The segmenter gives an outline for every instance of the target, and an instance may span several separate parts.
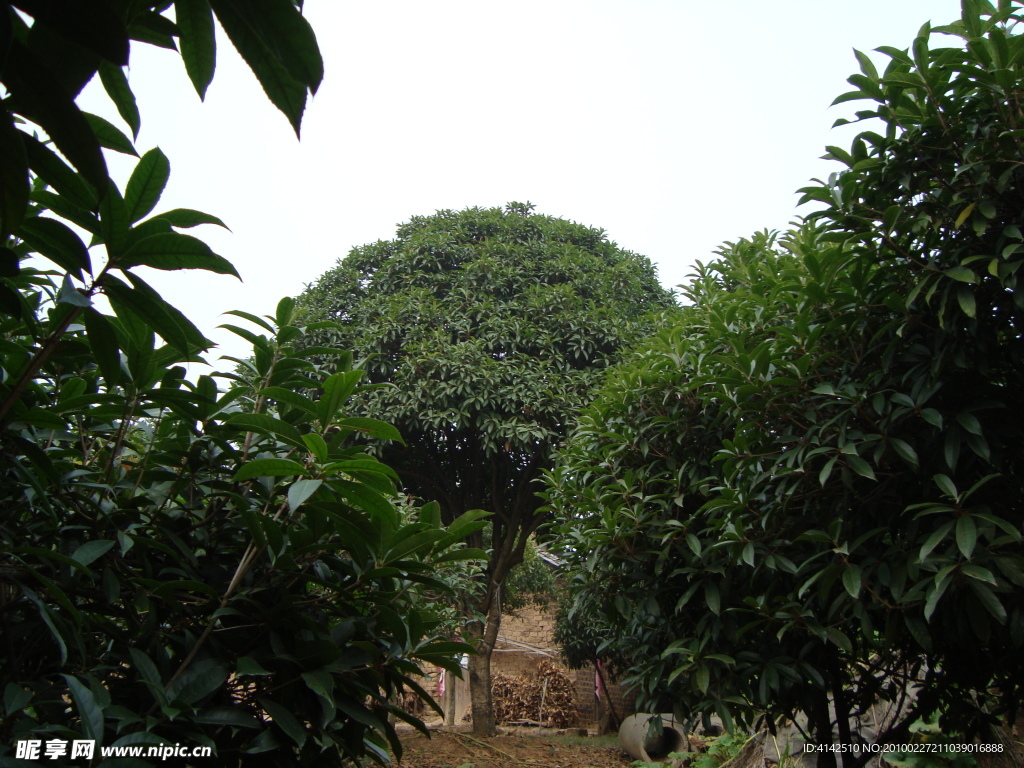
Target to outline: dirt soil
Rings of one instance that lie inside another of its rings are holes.
[[[552,735],[501,735],[491,738],[481,738],[464,733],[449,731],[433,731],[430,739],[418,733],[403,735],[404,755],[398,765],[404,768],[549,768],[621,768],[631,765],[631,759],[617,746],[607,746],[609,740],[570,738]]]

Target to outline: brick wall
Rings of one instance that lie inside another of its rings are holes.
[[[501,673],[511,675],[528,674],[536,668],[537,662],[544,658],[562,664],[558,651],[552,640],[554,631],[556,606],[552,604],[545,606],[528,605],[518,611],[518,616],[507,615],[503,616],[492,660],[492,673]]]
[[[593,728],[610,724],[608,713],[609,702],[613,708],[617,718],[622,719],[636,712],[635,695],[604,672],[607,688],[602,690],[602,698],[598,699],[596,693],[596,672],[592,664],[574,672],[576,689],[577,705],[581,715],[581,724]]]
[[[541,659],[548,659],[561,665],[575,682],[577,707],[580,712],[580,726],[595,727],[607,719],[608,694],[599,702],[595,694],[595,671],[592,666],[576,671],[569,670],[562,660],[553,640],[557,606],[553,603],[547,606],[529,605],[518,611],[518,617],[504,615],[492,659],[492,672],[510,675],[527,675],[533,673]],[[611,701],[618,716],[624,718],[635,711],[634,697],[626,693],[622,686],[609,679]]]

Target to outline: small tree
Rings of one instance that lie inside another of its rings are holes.
[[[848,169],[805,193],[827,207],[780,242],[767,233],[722,248],[717,261],[700,269],[686,292],[692,304],[613,376],[569,444],[548,495],[555,513],[576,517],[563,531],[581,583],[580,602],[601,599],[616,629],[613,647],[631,660],[635,682],[649,700],[667,693],[686,717],[718,713],[728,724],[806,715],[809,740],[852,742],[855,719],[876,702],[891,702],[899,713],[878,736],[879,742],[903,741],[915,720],[938,715],[945,730],[975,735],[1018,708],[1024,677],[1024,506],[1022,291],[1017,274],[1024,252],[1018,218],[1024,205],[1020,140],[1024,38],[1009,32],[1006,21],[1019,21],[1008,3],[964,2],[963,19],[938,31],[967,38],[968,47],[932,49],[927,25],[910,50],[880,49],[891,61],[883,74],[861,53],[862,73],[849,79],[859,89],[838,100],[873,99],[877,108],[858,114],[882,119],[885,133],[861,133],[849,151],[829,149]],[[843,753],[844,766],[862,765],[872,755]],[[835,753],[823,752],[819,764],[834,764]]]
[[[511,568],[521,561],[530,536],[546,518],[537,512],[536,483],[578,408],[585,404],[602,371],[616,360],[622,347],[648,331],[647,314],[672,306],[669,294],[658,285],[650,261],[609,243],[602,231],[532,212],[532,205],[512,203],[505,210],[476,208],[415,218],[400,227],[395,240],[358,247],[305,291],[299,302],[311,320],[331,320],[340,326],[320,335],[327,342],[350,348],[365,359],[369,382],[394,385],[373,390],[362,400],[368,413],[397,425],[405,444],[381,446],[383,459],[396,468],[407,491],[423,499],[438,499],[447,521],[478,507],[492,513],[486,588],[474,605],[469,630],[479,653],[469,659],[474,728],[479,733],[494,733],[494,721],[490,698],[490,657],[500,624],[501,588]]]

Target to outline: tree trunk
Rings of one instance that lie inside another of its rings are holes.
[[[617,733],[621,726],[622,721],[615,709],[611,694],[611,690],[603,672],[600,660],[595,660],[595,670],[605,694],[605,699],[608,711],[608,725],[611,729],[605,732],[612,732]]]
[[[491,658],[501,621],[501,613],[498,601],[494,600],[488,613],[486,623],[482,628],[477,622],[474,627],[483,631],[474,639],[478,654],[469,656],[469,680],[473,730],[475,736],[494,736],[496,731],[491,684]]]
[[[811,727],[810,729],[814,734],[818,748],[824,750],[818,752],[816,758],[816,768],[837,768],[836,753],[828,749],[833,744],[832,725],[829,702],[828,689],[824,688],[814,694],[814,708],[807,712]]]
[[[851,709],[848,703],[837,650],[830,647],[827,651],[826,671],[829,677],[830,686],[832,691],[832,699],[836,716],[836,724],[839,744],[849,745],[853,743],[853,736],[850,725]],[[856,765],[857,755],[851,751],[841,753],[841,762],[844,768],[852,768]]]

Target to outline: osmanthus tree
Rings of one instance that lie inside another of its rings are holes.
[[[489,529],[474,540],[491,551],[483,595],[472,601],[469,632],[480,653],[469,658],[474,730],[493,734],[494,720],[490,699],[490,657],[500,623],[501,588],[512,568],[522,560],[527,541],[547,517],[538,513],[537,482],[579,408],[587,402],[604,369],[618,358],[621,349],[651,329],[648,313],[673,306],[670,294],[659,286],[650,260],[619,248],[599,230],[533,212],[530,204],[511,203],[505,208],[441,211],[430,217],[415,217],[399,227],[396,238],[356,248],[298,299],[308,321],[330,320],[338,325],[318,335],[332,345],[353,349],[364,364],[369,382],[391,385],[370,391],[359,401],[368,414],[396,424],[405,442],[381,445],[381,457],[396,470],[406,491],[422,499],[439,501],[446,522],[477,508],[491,513]]]
[[[483,524],[471,513],[444,527],[436,505],[412,510],[397,497],[394,472],[352,442],[355,432],[399,440],[392,426],[356,415],[349,403],[362,384],[348,353],[317,351],[334,363],[326,378],[293,345],[307,329],[294,323],[294,302],[286,299],[269,318],[236,313],[256,329],[233,328],[254,344],[253,376],[222,391],[210,375],[188,382],[182,367],[210,345],[197,328],[136,273],[139,266],[236,274],[233,265],[179,229],[221,222],[208,214],[182,209],[155,213],[170,167],[159,149],[145,153],[122,192],[107,176],[100,146],[137,155],[133,142],[109,122],[77,111],[73,97],[97,70],[133,133],[139,120],[123,70],[131,39],[172,47],[178,39],[188,71],[201,94],[213,71],[213,10],[270,95],[297,127],[306,92],[319,82],[319,52],[293,2],[176,2],[176,24],[164,15],[172,3],[11,2],[0,12],[0,78],[7,93],[0,116],[0,684],[0,765],[31,764],[31,754],[16,755],[18,742],[42,741],[66,759],[70,740],[92,740],[96,749],[151,745],[209,746],[209,765],[334,765],[400,751],[391,716],[421,725],[394,704],[407,688],[421,695],[419,661],[451,668],[465,647],[451,641],[437,597],[464,581],[480,554],[459,543]],[[103,764],[150,765],[148,760],[124,757]],[[279,395],[316,387],[311,397]]]
[[[650,701],[669,695],[686,718],[716,713],[734,727],[785,718],[804,723],[811,742],[858,739],[857,720],[873,703],[888,702],[896,713],[877,736],[878,742],[903,742],[914,721],[937,716],[947,733],[977,734],[1016,711],[1024,696],[1024,521],[1021,315],[1024,297],[1017,275],[1024,249],[1018,218],[1024,206],[1021,139],[1024,39],[1012,33],[1018,18],[1011,5],[965,2],[962,20],[936,31],[965,38],[968,44],[935,49],[927,26],[909,50],[879,49],[891,62],[882,74],[861,54],[863,73],[850,78],[858,90],[839,99],[872,98],[877,106],[858,115],[881,120],[881,131],[860,134],[849,151],[829,149],[848,169],[804,193],[826,206],[781,242],[766,234],[725,246],[685,291],[691,305],[611,376],[550,475],[547,499],[554,514],[571,518],[563,528],[580,603],[600,601],[615,630],[607,647],[629,658],[637,686]],[[845,753],[844,766],[863,765],[871,754]],[[836,760],[829,752],[818,755],[823,766]]]

